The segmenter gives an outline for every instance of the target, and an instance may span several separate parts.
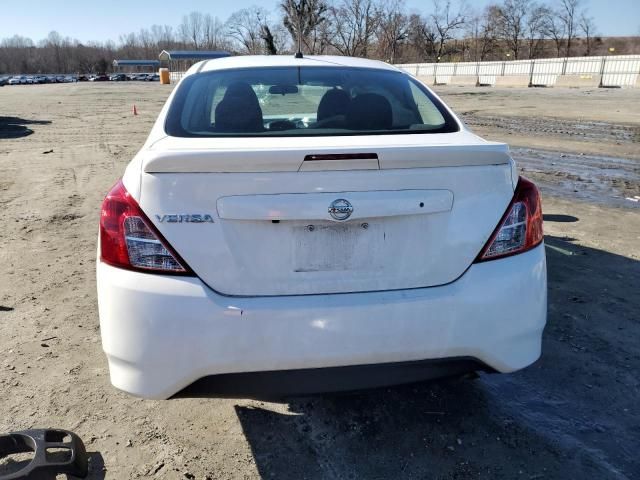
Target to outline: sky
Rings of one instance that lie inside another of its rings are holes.
[[[137,31],[155,24],[168,24],[174,26],[180,23],[182,15],[195,10],[217,16],[223,21],[235,10],[253,5],[260,5],[270,11],[276,11],[277,0],[236,0],[232,1],[206,0],[167,1],[159,0],[33,0],[0,0],[0,39],[12,36],[16,34],[30,38],[35,41],[42,39],[52,30],[84,42],[113,40],[117,41],[120,35]],[[611,36],[640,35],[640,0],[582,0],[594,18],[600,35]],[[405,0],[409,11],[429,12],[432,5],[431,0]],[[472,8],[480,9],[496,0],[466,0]]]

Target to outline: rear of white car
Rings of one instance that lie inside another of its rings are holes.
[[[261,396],[310,393],[394,384],[477,370],[514,371],[538,359],[546,312],[546,274],[539,195],[534,185],[518,177],[505,145],[485,141],[469,132],[432,92],[408,75],[380,62],[330,57],[237,57],[206,62],[193,68],[170,97],[147,142],[103,203],[98,266],[98,293],[103,346],[108,358],[113,385],[140,397],[159,398],[183,395]]]

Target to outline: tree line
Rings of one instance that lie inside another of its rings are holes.
[[[241,9],[233,13],[224,21],[210,13],[192,12],[184,16],[178,25],[155,25],[121,36],[117,41],[83,42],[53,32],[39,42],[17,35],[0,41],[0,73],[102,73],[110,70],[113,59],[156,59],[160,51],[181,49],[198,50],[225,50],[235,54],[291,54],[299,49],[306,54],[336,54],[380,59],[393,63],[502,60],[599,54],[603,48],[594,20],[583,5],[583,0],[503,0],[489,5],[481,11],[475,10],[463,0],[434,0],[428,12],[409,11],[403,0],[281,0],[273,11],[257,6]]]

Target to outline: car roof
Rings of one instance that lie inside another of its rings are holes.
[[[385,62],[360,58],[341,56],[305,56],[302,58],[295,58],[294,55],[258,55],[248,56],[234,56],[216,59],[206,60],[193,65],[189,70],[187,74],[229,69],[259,67],[268,67],[327,66],[365,68],[370,68],[402,72],[403,71]]]

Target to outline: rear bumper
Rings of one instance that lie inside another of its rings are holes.
[[[527,366],[539,358],[542,332],[546,321],[547,295],[544,244],[521,255],[474,265],[456,282],[441,287],[383,292],[285,297],[236,298],[218,295],[196,278],[161,276],[123,270],[98,262],[97,276],[99,308],[103,347],[108,356],[112,385],[134,395],[149,398],[169,398],[200,379],[216,375],[253,372],[267,372],[446,359],[470,358],[482,365],[501,372],[510,372]],[[380,385],[390,383],[381,377]],[[250,395],[239,390],[238,396]]]
[[[189,397],[218,397],[249,398],[265,400],[279,400],[285,397],[310,395],[328,392],[353,392],[375,387],[396,385],[468,373],[482,370],[491,372],[495,371],[473,358],[447,358],[416,361],[334,367],[252,372],[210,375],[199,379],[176,394],[172,398]]]

